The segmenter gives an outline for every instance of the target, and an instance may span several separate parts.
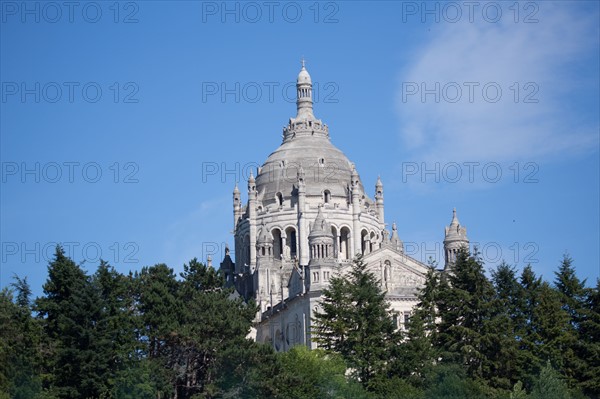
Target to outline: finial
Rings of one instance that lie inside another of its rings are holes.
[[[459,223],[456,212],[456,208],[453,208],[453,215],[452,219],[451,224],[452,225],[458,226],[459,224]]]
[[[228,244],[226,244],[225,247],[225,255],[229,255],[230,251]]]
[[[397,231],[397,227],[395,221],[394,221],[392,225],[392,229],[393,231]]]
[[[301,63],[303,69],[305,69],[305,60],[304,56],[302,56]]]

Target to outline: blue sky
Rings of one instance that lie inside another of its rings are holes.
[[[162,262],[178,270],[193,256],[203,260],[214,251],[217,264],[226,242],[232,244],[232,188],[238,180],[245,198],[245,178],[280,144],[282,127],[295,112],[293,84],[304,56],[316,87],[315,114],[329,125],[332,140],[355,164],[370,195],[379,174],[384,184],[387,222],[396,221],[407,251],[419,260],[440,256],[444,230],[455,206],[472,242],[478,242],[488,268],[503,259],[519,268],[530,262],[536,272],[551,280],[564,252],[573,256],[578,274],[592,282],[600,276],[599,153],[599,2],[449,2],[195,2],[191,1],[89,2],[1,2],[0,19],[1,239],[0,287],[10,283],[12,275],[28,276],[35,293],[40,295],[54,243],[66,244],[70,256],[93,272],[100,255],[123,272]]]

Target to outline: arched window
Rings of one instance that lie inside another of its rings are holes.
[[[326,204],[330,202],[331,198],[331,194],[329,190],[325,190],[324,193],[324,203]]]
[[[339,244],[340,258],[343,259],[351,259],[350,248],[350,242],[349,238],[350,234],[350,230],[346,227],[342,227],[340,231],[340,240]]]
[[[277,260],[281,259],[282,251],[282,244],[281,231],[277,228],[272,231],[273,239],[274,237],[273,248],[273,255],[275,260]]]
[[[296,257],[297,251],[296,235],[296,231],[293,227],[289,227],[286,231],[286,246],[288,247],[290,256],[292,258]]]
[[[276,195],[277,205],[279,206],[283,206],[283,196],[281,192],[278,192]]]

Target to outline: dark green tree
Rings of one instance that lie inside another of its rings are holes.
[[[92,277],[92,284],[98,295],[101,307],[100,316],[96,325],[97,346],[103,358],[101,362],[106,368],[104,372],[106,379],[105,385],[108,392],[115,393],[117,380],[130,369],[135,369],[136,363],[139,359],[138,352],[139,347],[135,332],[134,301],[131,279],[118,272],[106,262],[102,260],[96,272]]]
[[[101,299],[85,272],[69,258],[65,254],[61,247],[57,246],[54,260],[48,265],[48,278],[43,287],[45,295],[37,300],[36,307],[43,322],[45,338],[45,353],[46,365],[50,378],[47,386],[60,398],[89,398],[98,397],[106,393],[108,389],[106,385],[108,368],[104,351],[98,336],[97,327],[102,315]]]
[[[440,318],[438,343],[441,357],[444,362],[461,364],[466,368],[468,375],[476,379],[484,376],[486,365],[486,360],[487,343],[484,339],[485,324],[489,321],[491,312],[490,305],[494,291],[491,283],[484,274],[482,262],[476,254],[472,256],[465,250],[461,250],[458,254],[454,265],[447,275],[448,283],[442,282],[440,293],[438,299],[438,307]]]
[[[579,382],[585,372],[588,368],[586,349],[586,342],[581,330],[582,324],[586,318],[586,293],[585,280],[581,281],[577,276],[573,264],[573,260],[569,255],[565,254],[558,269],[555,273],[555,279],[554,284],[559,293],[561,304],[569,319],[569,328],[565,333],[563,339],[563,360],[562,373],[566,376],[566,380],[570,387],[575,387]]]
[[[436,306],[436,301],[439,294],[439,273],[435,269],[435,264],[431,263],[426,276],[424,285],[420,290],[418,296],[419,302],[415,307],[407,325],[404,342],[396,347],[398,353],[391,364],[391,374],[408,380],[417,387],[422,387],[425,376],[429,374],[437,358],[437,353],[434,346],[438,336],[436,320],[438,314]]]
[[[23,399],[35,397],[41,390],[40,366],[41,360],[39,349],[41,333],[38,322],[31,315],[30,297],[31,291],[26,278],[21,279],[15,275],[15,281],[12,285],[16,291],[16,299],[13,295],[14,291],[7,288],[0,291],[0,397],[16,399]]]
[[[511,389],[515,383],[523,378],[525,373],[520,367],[521,362],[518,340],[519,328],[523,323],[524,317],[522,311],[524,300],[524,292],[517,279],[515,269],[503,262],[492,273],[492,280],[494,288],[494,294],[490,304],[490,318],[484,321],[483,338],[486,360],[484,366],[484,377],[489,385],[506,390]]]
[[[582,344],[581,353],[578,355],[587,360],[587,366],[578,377],[583,392],[593,398],[600,397],[600,278],[596,283],[596,287],[586,289],[585,302],[585,308],[583,320],[581,320],[579,328],[580,332],[579,336]]]
[[[216,270],[193,259],[184,266],[184,271],[181,275],[183,279],[179,296],[184,305],[179,329],[176,336],[172,362],[176,375],[178,397],[187,398],[200,393],[213,397],[217,393],[220,374],[227,371],[217,366],[227,349],[243,347],[248,341],[246,337],[250,331],[251,324],[258,309],[253,303],[246,303],[230,289],[224,287],[225,281]]]
[[[401,337],[396,331],[384,293],[380,287],[380,283],[373,273],[367,270],[367,265],[363,262],[362,256],[357,255],[348,273],[333,277],[329,288],[323,291],[322,311],[315,313],[315,340],[322,348],[339,353],[354,372],[354,376],[368,389],[373,389],[372,383],[376,377],[384,374],[388,365],[391,361],[392,348],[398,345]]]

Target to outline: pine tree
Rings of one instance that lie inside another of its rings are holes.
[[[398,355],[394,356],[395,360],[392,364],[392,374],[407,379],[414,385],[418,387],[422,386],[426,375],[430,373],[432,367],[437,358],[437,353],[433,345],[437,340],[438,335],[436,322],[437,314],[436,301],[439,294],[439,278],[433,262],[430,266],[425,278],[425,284],[419,291],[418,298],[419,302],[415,307],[407,325],[407,329],[404,342],[398,348]]]
[[[4,395],[13,399],[25,399],[34,397],[41,391],[40,366],[41,361],[39,340],[41,335],[39,324],[31,315],[30,297],[31,292],[26,278],[21,279],[15,275],[15,281],[12,285],[16,291],[16,298],[13,297],[13,291],[7,288],[0,291],[0,397]]]
[[[65,256],[64,250],[58,246],[53,260],[48,267],[48,279],[43,287],[45,296],[38,299],[36,305],[38,311],[43,320],[45,336],[47,366],[51,377],[49,382],[51,390],[60,398],[80,398],[97,397],[106,392],[106,364],[103,360],[103,349],[99,342],[96,327],[101,317],[101,301],[85,272],[69,258]]]
[[[333,277],[329,288],[323,291],[324,300],[322,304],[322,311],[315,314],[315,340],[321,347],[341,354],[350,368],[354,370],[354,376],[366,387],[372,390],[371,384],[375,377],[383,375],[392,353],[392,348],[398,345],[400,337],[395,328],[385,296],[375,275],[367,270],[367,265],[362,261],[362,256],[358,255],[347,274]]]
[[[550,361],[548,361],[542,370],[536,382],[531,395],[532,399],[570,399],[571,397],[570,393],[566,384],[562,379],[560,374],[552,368]]]
[[[544,363],[538,356],[537,344],[540,340],[536,326],[535,319],[536,310],[538,306],[542,282],[541,278],[537,277],[531,266],[527,265],[523,270],[520,277],[521,292],[523,293],[523,300],[521,306],[522,320],[516,327],[519,349],[519,356],[517,359],[519,363],[519,368],[523,373],[521,377],[525,387],[530,390],[533,388],[533,377],[538,375],[540,370]]]
[[[570,331],[571,327],[568,314],[562,306],[560,294],[546,282],[542,282],[539,288],[537,302],[532,314],[532,327],[533,335],[531,339],[535,339],[535,344],[532,349],[536,356],[542,362],[550,362],[551,366],[560,372],[565,369],[565,359],[571,356],[570,347],[572,339]]]
[[[135,367],[135,362],[139,360],[136,354],[138,347],[135,334],[134,304],[131,280],[118,272],[106,262],[102,260],[92,279],[92,285],[98,294],[101,311],[99,319],[96,325],[97,344],[102,358],[101,362],[105,367],[106,388],[107,392],[114,392],[117,379],[127,370]]]
[[[598,279],[595,288],[586,289],[584,317],[580,324],[580,337],[582,345],[580,356],[587,360],[587,368],[577,377],[581,381],[580,385],[583,391],[591,397],[600,397],[600,279]]]
[[[517,280],[515,269],[502,262],[492,273],[492,280],[494,287],[494,295],[490,305],[491,314],[489,319],[484,324],[484,331],[483,341],[485,345],[485,354],[486,358],[484,376],[488,384],[496,388],[509,389],[524,376],[524,371],[519,368],[520,351],[518,345],[518,330],[524,319],[521,309],[523,305],[524,299],[522,288]]]
[[[584,339],[581,335],[581,324],[585,320],[586,316],[585,304],[586,300],[585,296],[586,292],[585,284],[585,280],[581,281],[576,274],[572,258],[565,254],[557,272],[554,284],[559,293],[560,300],[569,320],[569,328],[565,333],[563,339],[563,363],[562,372],[566,375],[569,386],[573,387],[577,385],[578,381],[588,367],[585,350],[585,343]]]
[[[186,398],[201,393],[217,392],[220,375],[225,371],[217,367],[227,348],[241,348],[246,344],[252,321],[258,309],[253,303],[246,304],[241,298],[234,295],[232,289],[225,289],[225,280],[216,270],[193,259],[184,267],[183,280],[179,295],[184,305],[180,326],[177,331],[176,344],[173,362],[177,371],[176,375],[178,396]]]
[[[438,308],[441,318],[438,342],[441,352],[441,357],[444,362],[457,363],[466,367],[469,376],[480,379],[484,373],[484,366],[486,359],[486,344],[483,338],[484,327],[490,316],[489,304],[493,295],[493,289],[491,284],[484,274],[482,262],[476,255],[470,256],[466,250],[461,250],[453,267],[447,277],[448,283],[442,281],[438,302]]]

